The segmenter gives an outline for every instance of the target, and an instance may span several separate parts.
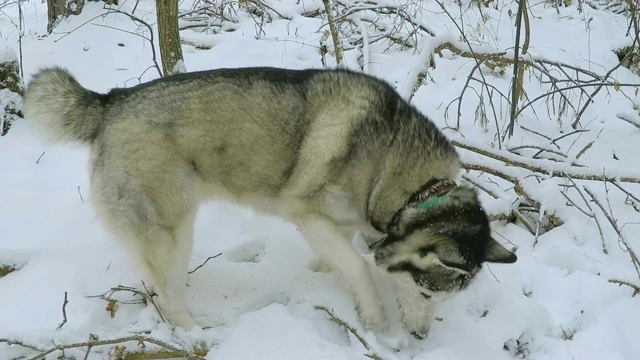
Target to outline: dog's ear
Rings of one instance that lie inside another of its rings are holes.
[[[490,238],[485,255],[484,262],[503,263],[513,263],[517,261],[517,256],[512,252],[508,250],[500,244],[494,239]]]

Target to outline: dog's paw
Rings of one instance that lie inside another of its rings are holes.
[[[329,273],[333,270],[330,264],[322,259],[318,259],[318,260],[310,262],[307,267],[310,271],[314,272],[318,272]]]
[[[372,331],[375,333],[387,333],[389,330],[389,323],[387,319],[381,306],[377,306],[374,308],[369,307],[357,306],[356,309],[361,322],[365,329],[365,330]]]
[[[178,326],[188,331],[196,327],[200,326],[195,320],[191,314],[187,309],[186,306],[177,306],[175,302],[170,302],[164,301],[159,296],[155,301],[156,308],[159,312],[160,316],[166,321],[175,326]]]
[[[403,328],[416,339],[419,340],[425,339],[428,335],[430,327],[430,321],[423,321],[421,322],[411,321],[403,317]]]
[[[380,333],[376,334],[376,338],[379,343],[395,351],[399,351],[408,347],[410,343],[410,334],[403,329],[399,329],[395,331],[389,331],[384,333]]]
[[[187,331],[192,329],[195,327],[200,327],[200,326],[190,314],[189,316],[181,317],[175,320],[173,323]]]
[[[428,329],[424,329],[416,331],[411,331],[411,335],[416,339],[418,340],[422,340],[426,338],[428,335]]]

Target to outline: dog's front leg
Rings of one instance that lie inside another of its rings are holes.
[[[400,307],[404,328],[416,338],[423,338],[427,336],[433,317],[436,307],[441,301],[438,296],[433,298],[426,295],[419,291],[414,284],[398,279],[394,279],[394,283],[396,290],[397,299]]]
[[[313,215],[300,218],[297,222],[300,231],[305,238],[318,254],[323,262],[327,263],[340,273],[355,295],[358,313],[365,328],[381,333],[388,331],[388,323],[383,310],[382,302],[375,285],[367,264],[353,247],[350,242],[342,233],[332,220],[322,215]]]

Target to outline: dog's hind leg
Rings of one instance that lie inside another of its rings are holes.
[[[132,250],[138,264],[144,267],[151,279],[151,285],[158,296],[156,301],[161,313],[169,322],[189,330],[197,324],[187,310],[186,295],[186,284],[188,264],[192,248],[196,205],[189,177],[178,169],[168,173],[134,172],[130,177],[110,176],[114,172],[108,173],[104,176],[94,176],[92,186],[99,210],[104,220],[115,232],[116,237]]]
[[[188,330],[197,325],[188,311],[186,292],[186,286],[188,265],[193,243],[193,226],[194,218],[193,214],[188,214],[172,228],[157,228],[147,232],[142,241],[147,242],[143,247],[142,259],[154,285],[154,290],[158,296],[156,301],[161,313],[167,321]]]

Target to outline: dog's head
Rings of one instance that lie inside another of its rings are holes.
[[[506,249],[491,237],[488,217],[480,205],[475,190],[464,187],[456,187],[447,194],[418,204],[409,205],[400,211],[396,220],[389,228],[387,236],[375,249],[375,261],[378,266],[393,276],[415,282],[424,296],[428,298],[439,293],[448,293],[465,288],[484,262],[505,263],[514,263],[517,259],[516,255]]]

